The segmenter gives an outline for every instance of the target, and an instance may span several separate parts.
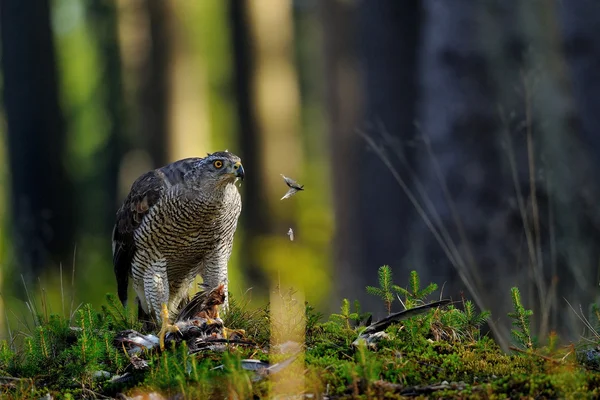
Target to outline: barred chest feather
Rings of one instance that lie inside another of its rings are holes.
[[[210,197],[186,188],[173,188],[150,211],[134,234],[137,249],[146,249],[148,260],[164,258],[168,266],[169,278],[192,272],[197,273],[202,264],[226,264],[230,254],[234,235],[241,210],[241,199],[237,188],[232,184],[228,184],[222,191],[212,191]]]

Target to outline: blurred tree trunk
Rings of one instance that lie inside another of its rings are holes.
[[[425,12],[419,82],[422,89],[418,120],[422,128],[423,140],[418,150],[419,176],[423,186],[423,195],[420,200],[427,212],[431,225],[425,224],[423,218],[418,217],[409,229],[413,235],[411,245],[412,263],[418,271],[424,271],[422,281],[444,283],[444,294],[459,299],[463,291],[481,308],[486,309],[492,305],[486,300],[508,298],[507,288],[497,284],[499,277],[513,276],[515,267],[507,257],[517,245],[509,241],[511,237],[500,210],[507,208],[508,198],[502,195],[510,189],[510,176],[500,167],[505,157],[497,151],[500,131],[494,87],[490,75],[490,64],[481,39],[484,4],[461,0],[450,2],[439,0],[425,0],[423,4]],[[491,326],[504,346],[506,336],[492,321]]]
[[[519,8],[512,3],[495,0],[488,0],[483,2],[479,15],[482,19],[479,25],[480,42],[484,47],[497,101],[495,113],[499,123],[499,133],[494,140],[494,154],[498,156],[497,164],[486,167],[495,171],[494,185],[499,197],[493,208],[487,210],[488,223],[482,222],[479,231],[466,231],[462,245],[463,252],[468,253],[473,257],[470,263],[464,265],[479,269],[482,277],[477,292],[482,294],[484,305],[495,315],[503,316],[513,310],[513,304],[508,295],[512,286],[519,286],[523,299],[534,312],[532,324],[534,332],[542,319],[549,317],[540,307],[538,286],[543,282],[543,286],[549,285],[536,263],[542,240],[536,229],[532,213],[533,203],[538,208],[536,219],[539,223],[539,209],[543,209],[544,218],[548,216],[549,209],[543,185],[531,185],[530,161],[533,161],[534,171],[536,161],[531,156],[531,126],[528,122],[530,117],[529,78],[526,68],[527,42],[521,25],[513,22],[519,19]],[[496,328],[496,333],[507,345],[509,321],[503,321]],[[543,243],[548,246],[548,234]],[[469,218],[461,215],[461,219]]]
[[[600,74],[600,37],[595,32],[600,23],[600,1],[556,1],[557,13],[560,19],[563,36],[563,45],[569,68],[570,78],[581,125],[581,132],[585,141],[591,148],[595,161],[600,165],[600,137],[597,133],[597,129],[600,125]]]
[[[121,60],[118,33],[118,22],[116,5],[114,0],[92,0],[88,3],[88,15],[93,27],[92,31],[95,37],[99,50],[101,64],[99,70],[100,76],[99,81],[106,83],[99,88],[101,97],[100,105],[104,110],[110,122],[108,128],[108,138],[97,156],[97,175],[91,177],[86,181],[90,186],[86,192],[100,191],[100,193],[94,193],[95,199],[90,199],[84,204],[96,203],[87,209],[86,215],[93,216],[94,222],[91,226],[95,234],[99,234],[109,240],[114,221],[115,211],[114,205],[121,201],[118,191],[119,168],[120,162],[127,150],[126,129],[126,124],[124,116],[124,102],[122,82]],[[93,209],[95,213],[90,214]]]
[[[49,2],[45,0],[5,0],[0,3],[0,26],[1,32],[4,99],[8,129],[9,162],[11,178],[13,235],[17,256],[18,269],[30,280],[38,276],[51,262],[69,265],[74,248],[73,194],[70,179],[64,166],[65,142],[65,131],[64,122],[58,99],[58,87],[50,17]]]
[[[597,268],[600,256],[599,252],[600,212],[597,202],[598,197],[593,195],[594,191],[590,190],[591,185],[595,188],[596,194],[600,183],[597,173],[591,172],[600,169],[600,136],[597,131],[600,121],[600,73],[600,38],[597,33],[597,28],[600,24],[600,2],[590,1],[580,1],[578,2],[556,2],[557,11],[561,24],[563,36],[562,48],[565,54],[571,83],[582,142],[580,146],[587,149],[586,153],[595,164],[587,169],[586,177],[588,181],[582,197],[585,205],[582,220],[585,230],[582,234],[586,237],[588,258],[583,276],[585,295],[583,300],[575,296],[578,291],[582,290],[581,285],[575,286],[573,292],[568,294],[571,298],[576,298],[584,304],[599,303],[597,285],[599,272]]]
[[[170,85],[171,41],[171,12],[169,2],[160,0],[144,0],[149,26],[149,45],[148,52],[141,71],[141,79],[139,93],[140,108],[139,113],[139,137],[143,139],[144,147],[149,153],[155,168],[164,165],[169,162],[169,143],[168,139],[170,106],[171,106]]]
[[[579,127],[566,81],[565,65],[559,54],[559,36],[553,7],[545,7],[543,12],[532,2],[522,2],[517,8],[495,0],[480,3],[475,7],[467,1],[449,3],[439,0],[425,1],[426,21],[421,64],[423,93],[419,117],[426,141],[419,154],[419,175],[432,205],[429,211],[433,229],[416,220],[411,230],[415,233],[412,247],[415,264],[430,268],[428,281],[445,282],[444,292],[455,297],[465,290],[481,308],[492,310],[493,315],[504,316],[512,307],[509,295],[511,286],[520,286],[528,307],[534,310],[533,331],[544,341],[549,329],[558,329],[560,334],[573,337],[576,318],[559,299],[563,297],[587,304],[592,301],[598,256],[598,214],[593,205],[597,187],[592,181],[586,152],[574,131]],[[493,321],[490,325],[502,345],[507,345],[509,323],[505,320],[499,325]],[[582,31],[581,24],[574,24],[567,29]]]
[[[392,146],[394,165],[405,177],[415,161],[411,147],[415,137],[415,115],[417,95],[417,60],[420,40],[421,22],[421,2],[416,0],[401,1],[391,0],[363,1],[358,4],[359,46],[364,74],[363,81],[365,95],[364,114],[367,124],[363,130],[379,144],[387,143]],[[356,291],[364,294],[364,285],[377,284],[377,270],[380,265],[389,264],[395,273],[397,282],[406,282],[409,268],[403,268],[403,260],[409,248],[410,235],[407,225],[414,211],[405,193],[393,176],[390,169],[363,139],[359,138],[358,153],[353,164],[358,167],[355,175],[340,171],[339,179],[345,180],[350,179],[356,182],[358,195],[357,226],[362,254],[359,259],[359,267],[353,274],[357,283]],[[418,269],[417,264],[409,267]]]
[[[333,0],[324,0],[319,2],[321,22],[323,29],[323,41],[324,95],[326,103],[326,115],[330,154],[331,178],[335,218],[334,251],[335,299],[348,298],[356,298],[356,294],[364,292],[366,278],[360,256],[359,224],[355,216],[358,205],[355,195],[361,186],[359,180],[355,178],[358,173],[358,163],[349,161],[356,159],[358,146],[361,142],[355,131],[358,121],[360,106],[356,83],[359,79],[358,63],[356,51],[356,7],[350,3]],[[335,167],[344,164],[344,169]]]
[[[538,163],[543,170],[546,194],[553,208],[556,237],[550,245],[555,254],[552,278],[557,284],[556,294],[546,300],[542,296],[549,290],[542,290],[540,302],[542,309],[557,309],[559,327],[554,327],[561,334],[573,340],[579,335],[577,318],[566,303],[559,300],[564,298],[588,306],[597,298],[598,270],[600,235],[600,215],[596,199],[600,194],[597,176],[594,171],[598,167],[590,160],[599,158],[598,142],[589,131],[591,125],[597,118],[592,97],[599,81],[595,75],[585,74],[587,60],[598,59],[598,51],[594,52],[594,42],[598,50],[594,21],[600,21],[598,2],[581,2],[549,3],[541,9],[528,2],[522,3],[520,9],[521,23],[528,41],[535,50],[529,53],[526,61],[528,71],[532,71],[531,98],[531,116],[533,136],[538,154]],[[567,61],[570,61],[576,77],[573,86],[575,97],[571,91]],[[558,17],[560,12],[563,18],[564,39],[562,38]],[[547,324],[542,324],[540,335],[544,335],[548,329]],[[567,60],[562,56],[563,39],[567,53]]]
[[[245,169],[250,173],[260,171],[260,161],[263,155],[261,147],[256,117],[252,103],[252,78],[254,67],[247,4],[245,0],[229,0],[229,7],[234,55],[235,85],[239,137],[241,148],[240,156],[243,161]],[[253,237],[264,235],[268,234],[268,211],[265,204],[260,198],[265,189],[261,179],[253,179],[252,184],[244,185],[244,211],[241,216],[245,234],[242,243],[242,254],[252,254]],[[242,269],[248,286],[264,285],[266,280],[256,258],[242,258]]]
[[[309,266],[302,270],[299,259],[292,254],[298,246],[282,251],[282,244],[290,243],[285,233],[294,225],[297,210],[298,196],[281,203],[280,198],[286,187],[279,173],[285,173],[301,181],[300,170],[302,158],[302,148],[298,137],[299,97],[295,67],[293,61],[293,23],[290,2],[272,2],[268,0],[245,1],[249,32],[248,38],[252,44],[251,73],[250,89],[252,97],[251,104],[256,123],[258,135],[251,139],[256,140],[257,169],[248,177],[256,181],[261,181],[260,204],[264,211],[258,214],[262,217],[261,223],[267,235],[250,235],[252,241],[250,258],[265,271],[269,271],[269,277],[273,283],[280,278],[282,285],[289,285],[291,281],[301,291],[305,276],[300,276]]]

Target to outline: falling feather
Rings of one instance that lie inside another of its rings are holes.
[[[281,199],[282,200],[286,199],[294,195],[299,191],[304,190],[304,185],[299,184],[294,180],[281,174],[286,184],[289,188],[288,190],[285,194]]]

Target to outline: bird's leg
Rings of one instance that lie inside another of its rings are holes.
[[[207,287],[207,290],[211,290],[217,287],[222,284],[224,287],[224,292],[225,296],[223,304],[221,306],[221,310],[226,312],[228,308],[228,284],[227,265],[220,263],[216,263],[216,265],[208,265],[204,273],[202,274],[203,282]]]
[[[166,262],[162,261],[154,263],[146,272],[144,278],[144,290],[146,294],[146,300],[150,302],[152,310],[157,320],[161,320],[161,328],[159,334],[159,341],[161,352],[165,348],[164,344],[166,333],[179,331],[176,325],[171,324],[169,317],[168,303],[169,299],[169,288],[166,267]]]
[[[165,345],[164,347],[164,342],[166,334],[170,332],[179,332],[179,328],[175,325],[170,323],[169,317],[169,313],[168,308],[166,303],[162,303],[161,308],[162,306],[161,313],[161,321],[162,319],[161,329],[159,333],[159,338],[160,348],[163,352]]]

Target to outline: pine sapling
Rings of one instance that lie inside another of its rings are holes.
[[[517,287],[513,287],[511,290],[511,297],[513,302],[513,306],[515,311],[508,314],[513,321],[512,324],[518,329],[512,329],[511,333],[515,341],[520,345],[527,349],[531,349],[533,346],[530,330],[530,318],[533,314],[532,310],[525,309],[521,301],[520,293]]]
[[[371,313],[361,313],[360,304],[356,299],[354,305],[354,311],[351,311],[350,303],[348,299],[343,299],[339,314],[331,314],[331,318],[338,321],[342,324],[348,329],[353,329],[351,322],[356,326],[358,326],[362,320],[366,319]]]
[[[478,340],[480,332],[480,327],[490,318],[491,314],[489,311],[483,311],[479,313],[475,312],[475,307],[472,301],[469,300],[463,301],[463,306],[464,310],[457,313],[456,316],[459,328],[470,340]]]
[[[350,319],[356,319],[357,317],[356,313],[351,313],[350,308],[350,303],[348,299],[344,298],[342,301],[342,303],[339,314],[331,314],[332,319],[339,321],[344,324],[347,329],[352,329],[350,323]]]
[[[394,299],[394,291],[396,291],[400,288],[398,286],[393,284],[392,277],[392,273],[391,269],[388,265],[384,265],[379,268],[378,273],[379,287],[367,286],[366,289],[368,294],[374,295],[380,297],[384,302],[388,315],[391,314],[391,306]]]
[[[133,313],[129,312],[122,304],[118,297],[111,293],[106,295],[107,304],[102,306],[102,312],[109,328],[118,331],[129,329],[140,330],[142,326]]]
[[[410,272],[409,285],[409,289],[407,289],[394,285],[393,290],[397,293],[403,295],[405,298],[405,305],[407,309],[413,308],[420,303],[424,303],[424,299],[438,288],[437,284],[431,283],[426,287],[422,289],[420,287],[420,278],[417,272],[414,270]]]
[[[547,348],[546,347],[547,354],[553,354],[557,351],[559,342],[559,338],[557,332],[553,330],[549,333],[548,337],[548,341]]]

